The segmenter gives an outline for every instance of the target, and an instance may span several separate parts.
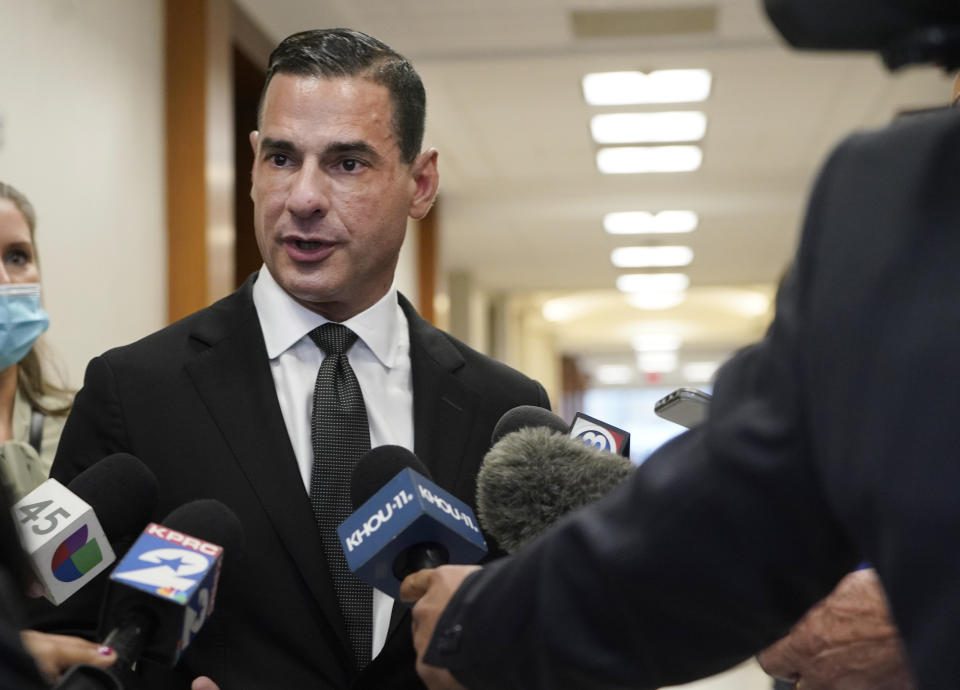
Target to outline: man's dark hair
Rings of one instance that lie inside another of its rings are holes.
[[[363,33],[349,29],[337,28],[299,32],[287,37],[276,48],[270,56],[266,78],[258,109],[258,120],[262,113],[265,93],[273,76],[279,73],[285,74],[331,78],[362,76],[387,88],[393,105],[392,124],[403,161],[410,164],[421,150],[425,119],[425,92],[421,79],[408,60],[377,39]]]

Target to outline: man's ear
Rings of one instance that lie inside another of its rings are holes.
[[[426,216],[433,204],[439,186],[438,155],[437,149],[428,149],[417,156],[411,166],[411,173],[416,186],[415,192],[410,205],[409,214],[412,219],[419,220]]]
[[[250,177],[251,181],[250,196],[252,200],[253,197],[254,190],[253,187],[253,181],[256,177],[259,136],[260,134],[258,130],[254,130],[249,133],[249,139],[251,147],[252,147],[253,155]]]

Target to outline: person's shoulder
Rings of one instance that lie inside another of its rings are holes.
[[[886,171],[894,167],[899,178],[906,179],[911,174],[910,165],[919,162],[928,169],[939,161],[954,167],[958,166],[954,148],[960,136],[960,108],[945,107],[901,116],[888,125],[879,129],[862,131],[851,134],[836,147],[827,163],[852,163],[869,172],[871,166],[877,166],[879,170]],[[923,179],[918,177],[917,182],[922,183]]]
[[[411,333],[418,333],[423,342],[419,343],[430,355],[447,367],[461,382],[478,391],[483,391],[489,394],[497,390],[511,400],[546,402],[546,394],[541,384],[534,379],[507,364],[479,351],[447,332],[425,322],[418,324],[418,329],[411,329]],[[417,343],[411,342],[411,349],[418,347]]]
[[[213,344],[220,338],[227,336],[237,328],[256,320],[256,314],[248,284],[246,283],[236,291],[212,304],[182,318],[133,342],[112,348],[102,354],[101,358],[114,365],[136,364],[150,361],[154,368],[163,361],[179,360],[184,354],[194,351],[195,347]]]

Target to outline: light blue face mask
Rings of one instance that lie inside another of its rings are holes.
[[[0,284],[0,370],[7,368],[23,359],[29,351],[36,340],[49,326],[49,317],[40,305],[40,283]]]

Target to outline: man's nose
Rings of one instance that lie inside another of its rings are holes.
[[[291,188],[287,203],[289,211],[297,217],[308,217],[315,214],[326,215],[329,203],[329,199],[327,187],[328,181],[326,177],[317,166],[304,164],[297,172]]]

